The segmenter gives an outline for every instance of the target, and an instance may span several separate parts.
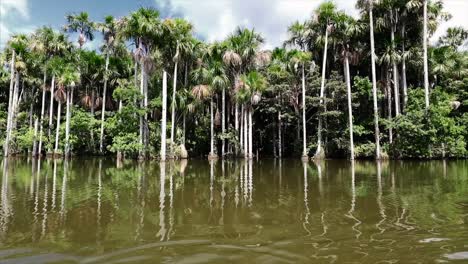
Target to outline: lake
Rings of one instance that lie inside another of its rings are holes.
[[[299,160],[278,160],[270,159],[248,162],[243,160],[210,162],[202,160],[177,161],[164,163],[127,161],[120,165],[109,159],[42,160],[22,159],[2,160],[2,175],[0,217],[0,263],[306,263],[468,263],[468,161],[384,161],[329,161],[303,163]]]

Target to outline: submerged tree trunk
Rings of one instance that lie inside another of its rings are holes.
[[[44,76],[44,86],[42,90],[41,112],[40,118],[39,141],[37,153],[34,154],[37,155],[41,155],[42,151],[42,147],[43,127],[43,123],[45,111],[45,103],[46,91],[45,89],[47,77],[47,73],[45,71]]]
[[[328,44],[328,23],[327,26],[325,36],[324,54],[323,58],[322,71],[321,83],[320,96],[320,108],[324,108],[323,107],[324,101],[325,79],[326,71],[327,56]],[[322,117],[320,116],[320,112],[323,110],[321,109],[319,110],[319,117],[318,132],[317,130],[318,136],[317,149],[315,154],[315,158],[319,159],[323,158],[324,152],[322,146]]]
[[[303,133],[303,153],[302,157],[304,158],[308,158],[307,148],[306,135],[307,137],[306,128],[306,96],[305,77],[305,70],[304,68],[305,66],[303,62],[302,69],[302,113]]]
[[[104,134],[104,127],[105,111],[107,90],[108,78],[107,74],[109,66],[109,54],[106,54],[105,73],[104,81],[102,106],[101,115],[101,120],[100,139],[100,153],[103,154],[104,150],[103,140]]]
[[[347,87],[348,111],[348,119],[349,125],[348,123],[349,128],[350,152],[350,160],[354,160],[354,146],[353,127],[353,123],[352,102],[351,84],[350,75],[349,60],[348,56],[345,56],[345,74]]]
[[[425,102],[426,110],[430,109],[429,108],[429,79],[428,58],[428,49],[427,45],[428,39],[428,10],[427,12],[428,5],[428,1],[424,0],[423,5],[424,5],[423,10],[424,14],[423,37],[423,49],[424,71],[424,78],[425,98]]]
[[[15,81],[15,65],[16,53],[14,49],[12,51],[12,57],[10,65],[10,78],[9,97],[8,112],[7,117],[7,121],[6,138],[4,144],[4,157],[7,157],[9,154],[9,145],[11,129],[11,125],[13,110],[13,97]]]
[[[163,79],[162,100],[162,111],[161,132],[161,146],[160,157],[161,161],[165,161],[166,159],[166,126],[167,106],[167,75],[166,71],[163,71]]]
[[[176,62],[175,65],[174,69],[173,84],[173,89],[171,107],[171,144],[172,148],[176,147],[175,146],[175,137],[176,117],[176,98],[177,80],[178,62]],[[171,152],[174,152],[174,150],[175,149],[171,149]]]
[[[376,160],[380,160],[381,156],[380,149],[380,140],[379,121],[379,117],[377,97],[377,89],[376,70],[375,59],[376,61],[374,37],[373,13],[372,5],[369,10],[370,33],[371,51],[371,59],[372,73],[373,93],[373,97],[374,119],[375,136],[376,154]]]
[[[58,101],[57,116],[56,132],[55,141],[55,145],[54,154],[58,154],[59,140],[60,125],[61,109],[61,103],[62,102]]]

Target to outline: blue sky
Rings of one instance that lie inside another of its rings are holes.
[[[97,20],[102,20],[104,16],[109,14],[119,18],[140,7],[157,7],[161,12],[163,17],[176,16],[187,18],[194,24],[197,35],[209,41],[213,41],[223,39],[239,25],[253,27],[264,35],[267,41],[265,49],[281,44],[287,36],[286,32],[287,26],[296,20],[303,20],[310,16],[313,9],[323,0],[0,0],[0,46],[1,48],[12,33],[29,33],[39,26],[48,25],[58,29],[65,23],[65,14],[83,11],[89,12],[92,19]],[[468,10],[468,0],[444,0],[446,8],[453,16],[452,20],[442,25],[433,39],[437,39],[450,26],[460,25],[468,29],[468,18],[465,14]],[[339,8],[353,15],[357,14],[354,8],[355,0],[335,0]],[[99,43],[95,42],[90,44],[89,48],[95,48]]]

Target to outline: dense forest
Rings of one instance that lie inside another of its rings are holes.
[[[407,158],[466,158],[468,135],[468,31],[462,27],[450,28],[438,41],[429,41],[441,23],[451,18],[444,10],[442,1],[416,0],[358,0],[359,17],[353,17],[339,10],[333,2],[324,2],[313,11],[310,19],[293,23],[288,29],[289,35],[283,46],[270,50],[262,49],[265,39],[253,29],[239,28],[223,41],[209,44],[196,38],[193,24],[181,18],[161,18],[157,9],[141,8],[122,18],[106,17],[101,21],[92,21],[86,12],[66,16],[62,31],[43,26],[29,35],[20,34],[12,36],[0,54],[0,133],[4,156],[20,155],[69,157],[73,155],[114,155],[118,158],[165,159],[196,157],[285,157],[402,159]],[[85,49],[86,44],[95,40],[99,35],[103,37],[98,50]]]

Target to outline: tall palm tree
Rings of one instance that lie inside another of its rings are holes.
[[[82,12],[78,14],[71,14],[66,16],[67,23],[68,24],[64,26],[64,30],[71,33],[77,33],[79,34],[77,43],[78,42],[80,49],[85,45],[88,40],[93,42],[94,37],[95,23],[91,21],[87,12]]]
[[[24,56],[27,51],[27,44],[29,41],[27,36],[23,34],[12,36],[8,44],[11,51],[10,76],[10,84],[8,110],[7,119],[7,123],[6,136],[4,144],[4,155],[5,157],[9,156],[9,147],[13,126],[18,109],[19,99],[19,92],[20,72],[26,68],[24,61],[22,61],[22,56]]]
[[[316,23],[324,26],[325,35],[324,40],[324,48],[322,62],[322,72],[320,94],[320,105],[322,109],[325,103],[324,99],[325,93],[326,70],[328,49],[329,34],[330,34],[334,27],[334,21],[337,15],[336,6],[332,1],[328,1],[323,3],[315,10],[315,14],[317,19]],[[323,158],[325,156],[325,152],[322,146],[322,118],[319,114],[318,134],[317,149],[314,158],[319,159]]]
[[[153,52],[156,45],[155,40],[159,40],[163,32],[163,29],[159,13],[157,10],[150,8],[141,8],[121,20],[120,24],[121,30],[121,36],[125,39],[133,41],[136,48],[134,54],[135,58],[139,62],[141,70],[140,85],[140,92],[144,98],[140,102],[140,106],[146,109],[148,105],[148,75],[154,67]],[[144,158],[147,153],[149,141],[148,118],[147,112],[144,115],[140,117],[140,126],[139,141],[144,146],[143,151],[140,151],[140,158]]]
[[[101,31],[104,37],[104,44],[102,48],[106,58],[105,62],[104,83],[102,96],[103,100],[101,112],[101,121],[99,150],[101,154],[104,152],[104,146],[103,142],[104,134],[104,129],[105,107],[107,100],[106,98],[107,94],[107,88],[109,75],[108,70],[109,72],[109,66],[110,56],[114,53],[115,49],[116,40],[118,27],[118,23],[113,16],[106,16],[104,22],[99,24],[98,27]]]
[[[71,113],[72,109],[71,108],[73,104],[73,93],[76,86],[80,81],[80,74],[74,70],[73,66],[69,65],[65,69],[59,79],[59,84],[63,87],[61,88],[66,88],[66,119],[65,142],[65,157],[67,158],[70,156],[71,152],[69,139],[70,137],[70,129]]]
[[[177,82],[179,63],[180,65],[181,61],[187,53],[191,52],[192,45],[192,34],[193,26],[185,20],[177,18],[178,19],[167,19],[164,23],[167,34],[170,39],[170,45],[169,50],[172,50],[173,56],[172,56],[174,63],[173,86],[171,106],[171,135],[170,133],[171,144],[175,143],[176,112]]]
[[[355,156],[354,151],[353,120],[352,103],[351,80],[350,71],[350,64],[357,64],[359,57],[359,52],[358,48],[353,45],[357,44],[355,43],[354,39],[362,33],[364,26],[349,15],[341,14],[337,20],[337,31],[339,44],[339,48],[341,52],[341,56],[343,60],[344,68],[343,70],[345,77],[347,89],[348,117],[349,136],[350,146],[350,160],[354,160]]]
[[[374,0],[358,0],[357,6],[363,10],[368,12],[369,20],[369,27],[371,50],[371,57],[372,79],[372,93],[373,99],[374,121],[375,139],[375,143],[376,159],[379,160],[381,159],[380,141],[379,118],[377,91],[376,61],[375,47],[374,32],[373,6]]]

